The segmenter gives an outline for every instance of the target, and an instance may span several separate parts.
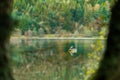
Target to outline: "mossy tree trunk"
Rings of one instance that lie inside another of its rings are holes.
[[[10,34],[13,28],[12,25],[12,21],[11,16],[12,6],[13,0],[0,0],[0,80],[14,80],[12,76],[11,71],[9,64],[9,61],[7,55],[7,44],[9,40]]]
[[[116,0],[116,2],[112,9],[111,10],[111,17],[109,27],[109,32],[107,42],[106,50],[102,60],[100,64],[100,66],[98,70],[92,80],[120,80],[120,0]]]

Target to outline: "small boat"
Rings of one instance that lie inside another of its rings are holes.
[[[68,51],[70,54],[72,56],[77,53],[77,49],[72,46],[71,46]]]

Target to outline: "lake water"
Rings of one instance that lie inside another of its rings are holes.
[[[90,39],[76,39],[78,40],[72,39],[68,40],[62,39],[50,39],[52,40],[46,39],[12,39],[11,42],[11,54],[13,62],[14,68],[13,70],[16,80],[85,80],[85,76],[86,72],[84,69],[89,60],[88,54],[97,55],[102,55],[103,51],[104,51],[104,40]],[[71,50],[73,50],[71,55],[70,49]],[[103,47],[101,47],[102,45]]]

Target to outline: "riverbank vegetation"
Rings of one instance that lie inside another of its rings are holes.
[[[18,0],[20,1],[16,0],[14,1],[14,5],[13,14],[12,12],[13,17],[19,20],[19,22],[13,34],[14,34],[14,36],[22,35],[27,36],[34,36],[45,37],[46,35],[51,37],[51,35],[55,37],[65,37],[78,36],[76,37],[83,36],[101,36],[105,37],[107,32],[107,28],[110,15],[110,1],[108,0]]]
[[[105,48],[104,43],[105,45],[105,40],[107,33],[107,29],[110,16],[110,0],[14,0],[13,10],[12,15],[19,22],[13,32],[11,40],[11,44],[10,48],[11,48],[12,63],[14,67],[13,71],[15,79],[20,80],[41,80],[39,79],[46,80],[88,80],[88,79],[97,69],[99,65],[99,62],[103,54],[102,54]],[[75,55],[76,56],[71,56],[69,52],[68,51],[71,46],[74,47],[77,51]],[[66,38],[70,37],[71,39],[70,40],[60,39],[65,37]],[[56,38],[60,37],[57,41],[57,39],[53,39],[53,37]],[[51,39],[43,39],[50,37],[51,37]],[[85,39],[79,38],[80,37],[87,38]],[[95,37],[97,39],[89,39]],[[103,39],[99,39],[99,37],[101,38]],[[77,38],[79,39],[75,39],[73,38]]]

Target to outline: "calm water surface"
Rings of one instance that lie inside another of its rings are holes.
[[[90,39],[84,40],[50,40],[30,39],[15,39],[11,40],[11,50],[13,63],[15,67],[14,70],[14,72],[16,80],[37,80],[84,80],[84,75],[85,71],[83,71],[84,63],[85,65],[88,57],[87,54],[93,52],[95,48],[92,47],[95,46],[100,47],[96,45],[97,41],[99,41],[102,45],[104,44],[104,40],[89,40]],[[101,56],[104,49],[100,49],[102,50],[99,52],[97,53],[101,53]],[[73,50],[72,55],[71,54],[69,50]],[[76,50],[74,53],[74,49]]]

